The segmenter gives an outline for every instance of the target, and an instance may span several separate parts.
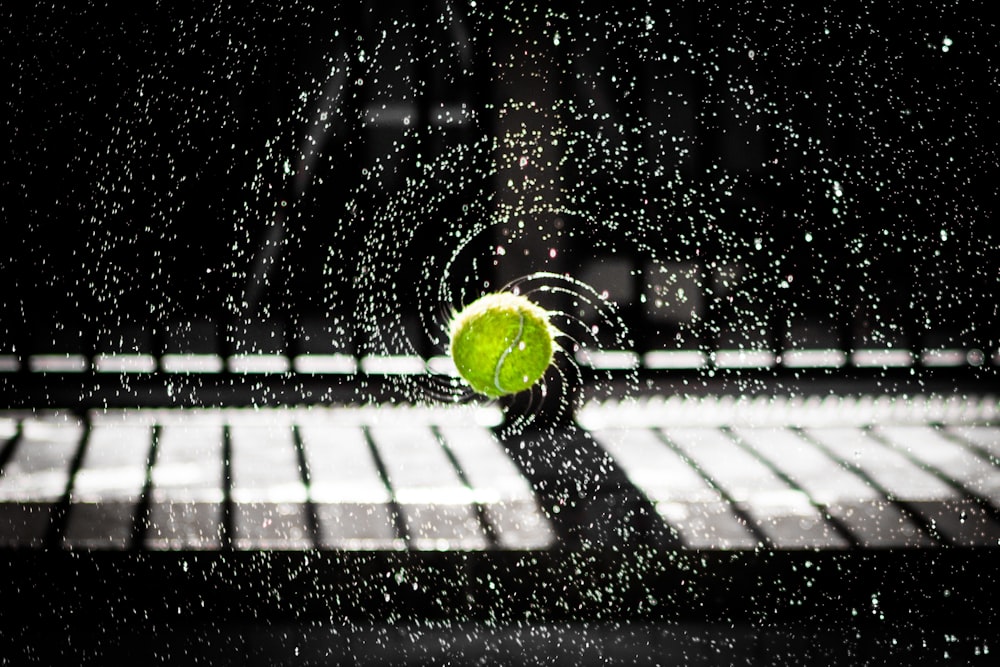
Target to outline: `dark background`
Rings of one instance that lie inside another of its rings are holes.
[[[167,349],[184,323],[205,320],[228,334],[202,342],[232,352],[256,325],[293,349],[303,321],[320,321],[335,345],[351,349],[440,351],[440,336],[416,326],[375,346],[367,318],[385,316],[388,325],[428,320],[448,306],[422,283],[465,241],[444,293],[465,300],[525,269],[569,271],[619,300],[638,349],[679,345],[723,346],[758,337],[779,348],[794,330],[820,331],[846,349],[875,343],[996,349],[997,341],[997,31],[982,2],[723,3],[677,2],[667,8],[555,2],[550,9],[442,2],[411,5],[319,3],[69,3],[32,7],[6,3],[0,23],[4,89],[0,338],[12,350]],[[526,237],[527,263],[492,256],[505,227],[489,221],[502,186],[490,137],[507,132],[502,103],[519,81],[534,81],[556,104],[547,121],[566,137],[559,149],[562,215],[536,219],[559,240],[559,259],[548,260],[546,232]],[[665,314],[641,296],[675,285],[681,273],[700,295],[694,311]],[[462,125],[436,124],[434,113],[458,105],[469,111]],[[412,114],[408,125],[388,118],[401,104]],[[430,173],[422,166],[437,160],[453,167]],[[386,104],[386,120],[371,116]]]
[[[409,5],[293,2],[7,3],[0,5],[0,160],[0,355],[40,352],[318,350],[441,352],[442,333],[428,324],[475,295],[531,271],[568,271],[618,302],[635,349],[755,345],[962,347],[993,355],[998,349],[997,151],[998,29],[986,2],[708,3],[555,2],[539,7],[437,0]],[[710,662],[767,661],[858,662],[858,656],[976,659],[993,636],[992,551],[941,550],[863,553],[693,553],[670,562],[608,554],[515,555],[513,562],[455,554],[242,554],[177,560],[176,554],[9,553],[2,565],[17,594],[6,604],[12,660],[119,651],[181,662],[245,652],[251,665],[303,647],[305,665],[391,650],[428,662],[460,633],[472,658],[541,655],[570,664],[610,619],[625,662],[651,645],[647,619],[680,623],[672,654]],[[549,207],[525,216],[525,234],[500,212],[515,199],[505,182],[520,169],[506,164],[492,139],[519,130],[560,139],[544,156],[559,166],[557,183],[530,168]],[[377,626],[350,634],[349,621],[423,624],[405,638]],[[331,618],[331,600],[355,600],[346,618]],[[465,104],[464,124],[435,120]],[[19,379],[2,385],[6,399],[25,393]],[[327,634],[327,623],[344,623],[352,639]],[[664,604],[650,608],[649,588],[665,591]],[[540,113],[511,103],[540,103]]]

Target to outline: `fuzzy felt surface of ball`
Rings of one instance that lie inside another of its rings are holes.
[[[450,354],[461,377],[477,392],[494,398],[527,390],[540,379],[553,360],[554,348],[553,336],[557,333],[550,325],[547,312],[526,297],[510,293],[501,292],[484,295],[470,304],[455,316],[450,325]]]

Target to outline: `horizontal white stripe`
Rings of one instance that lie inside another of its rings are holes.
[[[638,353],[626,350],[594,350],[582,349],[575,354],[577,361],[580,365],[598,369],[632,369],[639,366],[640,360]]]
[[[901,349],[858,349],[852,355],[852,363],[858,367],[907,367],[912,365],[913,355],[909,350]]]
[[[925,350],[921,356],[921,361],[923,365],[931,367],[949,367],[964,366],[967,362],[966,352],[961,349],[936,349],[934,350]]]
[[[203,354],[165,354],[160,360],[162,369],[169,373],[217,373],[222,371],[224,366],[222,358],[217,355]]]
[[[707,356],[704,352],[697,350],[654,350],[646,353],[643,359],[644,365],[651,369],[692,369],[701,368],[707,365]]]
[[[722,368],[771,368],[775,363],[775,356],[772,352],[765,350],[718,350],[712,354],[712,360],[715,366]]]
[[[450,356],[440,355],[429,358],[427,365],[432,372],[456,377],[459,375],[457,368],[453,360]]]
[[[390,375],[406,375],[421,374],[425,372],[427,367],[423,359],[415,355],[372,355],[361,358],[361,368],[367,374]]]
[[[353,356],[344,354],[307,354],[294,357],[294,367],[296,372],[310,374],[320,374],[324,373],[337,374],[353,374],[357,372],[357,361]]]
[[[618,399],[589,402],[580,409],[577,419],[580,425],[589,429],[616,427],[686,426],[828,426],[832,425],[861,426],[872,424],[931,424],[939,422],[954,424],[975,424],[994,421],[1000,413],[1000,398],[994,395],[972,396],[929,394],[925,395],[868,395],[859,397],[827,396],[702,396],[684,395],[656,396],[640,399]]]
[[[842,350],[828,349],[798,349],[785,351],[780,357],[784,366],[792,368],[840,368],[846,363],[846,355]]]
[[[148,373],[156,370],[156,359],[152,355],[146,354],[101,354],[94,357],[94,365],[97,372],[115,373],[120,372],[128,373],[129,372]]]
[[[89,366],[88,360],[85,356],[77,354],[40,354],[29,357],[29,367],[32,372],[83,372],[87,370]]]
[[[284,373],[290,370],[290,362],[287,356],[272,354],[241,354],[228,357],[228,366],[230,371],[235,373],[254,374]]]

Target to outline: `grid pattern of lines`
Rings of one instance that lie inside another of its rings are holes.
[[[394,408],[143,409],[92,411],[82,417],[61,411],[0,413],[0,544],[7,548],[307,550],[311,549],[454,551],[552,549],[559,542],[553,516],[537,491],[537,478],[496,437],[499,411],[492,407]],[[780,400],[735,402],[731,398],[689,399],[686,411],[683,399],[647,402],[643,411],[626,412],[618,402],[588,406],[580,415],[586,431],[630,485],[628,492],[651,505],[682,549],[831,549],[1000,545],[1000,435],[996,398],[908,398],[898,404],[857,399],[820,402],[799,410],[792,421]],[[610,524],[623,517],[599,517]]]

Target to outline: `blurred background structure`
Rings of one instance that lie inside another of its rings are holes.
[[[181,659],[162,627],[208,638],[191,655],[216,658],[223,643],[274,660],[298,646],[310,660],[524,663],[539,653],[570,664],[659,661],[847,663],[869,659],[986,661],[996,642],[995,559],[1000,538],[1000,253],[997,249],[997,39],[984,3],[856,1],[809,7],[771,1],[523,5],[488,2],[326,3],[294,2],[25,5],[0,9],[0,60],[6,84],[0,210],[5,231],[0,280],[0,637],[26,637],[15,655],[45,661],[87,650]],[[449,314],[484,293],[508,287],[531,293],[568,335],[544,386],[501,405],[478,400],[455,378],[446,352]]]

